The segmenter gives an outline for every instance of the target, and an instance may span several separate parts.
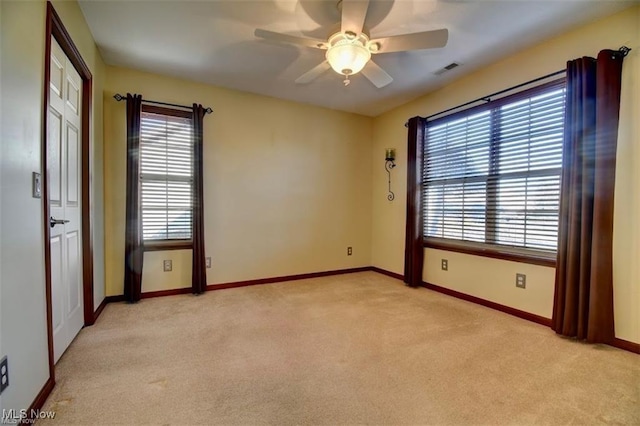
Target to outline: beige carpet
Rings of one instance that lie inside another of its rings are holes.
[[[425,289],[409,289],[394,279],[372,272],[209,292],[199,297],[188,295],[143,300],[139,305],[109,304],[95,326],[83,330],[56,367],[58,384],[43,409],[57,411],[55,424],[453,424],[640,424],[640,356],[614,348],[581,344],[558,337],[548,328]]]

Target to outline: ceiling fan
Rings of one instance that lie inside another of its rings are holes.
[[[445,47],[448,39],[448,29],[443,29],[372,39],[364,26],[370,0],[339,0],[337,5],[341,12],[342,17],[339,30],[331,34],[326,41],[301,37],[260,29],[255,30],[254,36],[272,41],[292,44],[326,51],[324,61],[295,80],[296,83],[303,84],[309,83],[331,68],[337,73],[345,76],[344,85],[347,86],[350,82],[349,77],[360,72],[378,88],[386,86],[393,81],[392,77],[371,59],[372,55],[404,51]]]

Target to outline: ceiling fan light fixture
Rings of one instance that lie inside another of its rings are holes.
[[[343,75],[352,75],[360,72],[371,58],[371,51],[367,48],[368,38],[365,33],[353,38],[353,33],[347,34],[339,32],[330,37],[328,49],[326,53],[326,59],[334,71]]]

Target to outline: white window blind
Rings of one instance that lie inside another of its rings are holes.
[[[142,221],[143,237],[145,241],[176,240],[190,240],[192,236],[192,194],[193,160],[192,119],[187,118],[143,111],[141,118],[141,131],[140,144]]]
[[[423,189],[424,235],[427,241],[449,240],[524,248],[552,252],[556,250],[557,237],[565,94],[564,82],[554,82],[492,103],[428,123],[424,151]]]

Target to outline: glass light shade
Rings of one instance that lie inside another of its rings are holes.
[[[340,74],[347,75],[352,75],[360,72],[371,58],[371,54],[369,50],[363,46],[359,40],[350,41],[345,39],[340,41],[328,49],[326,53],[326,58],[333,70]]]
[[[391,148],[387,148],[385,154],[385,160],[388,161],[394,161],[396,156],[395,149]]]

